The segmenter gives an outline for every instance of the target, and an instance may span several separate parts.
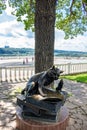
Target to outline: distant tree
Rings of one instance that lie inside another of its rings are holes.
[[[6,8],[6,1],[4,0],[0,0],[0,14],[2,14],[2,10],[5,10]]]
[[[23,22],[26,30],[31,29],[34,31],[35,31],[35,71],[36,73],[44,70],[47,69],[53,65],[54,55],[54,47],[55,31],[55,27],[65,32],[65,39],[72,38],[78,34],[83,34],[86,30],[87,32],[87,0],[8,0],[10,6],[14,8],[13,14],[17,17],[17,20]],[[1,2],[4,0],[0,0],[0,4]],[[2,10],[2,6],[1,8],[0,10]]]

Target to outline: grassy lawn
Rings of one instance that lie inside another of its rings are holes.
[[[81,74],[77,74],[73,75],[61,76],[63,78],[70,79],[68,80],[73,80],[79,82],[87,83],[87,73],[83,74],[85,73]]]

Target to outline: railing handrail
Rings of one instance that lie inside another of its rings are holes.
[[[8,66],[0,67],[0,82],[5,81],[11,82],[12,81],[21,81],[28,80],[35,72],[34,68],[35,70],[35,67],[34,66],[24,65],[19,66],[19,65],[17,66]],[[73,74],[76,73],[74,74],[78,73],[87,72],[87,63],[67,63],[63,64],[55,64],[55,66],[59,66],[57,67],[64,71],[63,75],[69,74]]]

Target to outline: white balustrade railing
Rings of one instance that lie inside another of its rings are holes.
[[[28,66],[10,66],[6,67],[0,67],[0,82],[6,81],[9,82],[15,82],[13,81],[17,82],[26,81],[34,74],[34,67]]]
[[[21,65],[23,66],[12,66],[4,67],[0,67],[0,82],[6,81],[7,82],[17,82],[26,81],[35,73],[34,68],[34,66],[25,66]],[[74,63],[76,64],[70,63],[66,63],[68,64],[54,64],[59,68],[64,71],[63,74],[63,75],[70,74],[80,73],[87,72],[87,63]]]
[[[64,75],[71,74],[82,73],[87,72],[87,63],[69,63],[65,64],[59,64],[55,66],[59,66],[57,67],[64,71],[63,74]]]

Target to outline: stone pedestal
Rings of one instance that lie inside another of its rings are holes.
[[[22,116],[22,109],[19,107],[17,107],[16,116],[16,126],[18,129],[19,130],[66,130],[67,125],[68,127],[69,118],[69,114],[67,109],[64,105],[63,107],[61,107],[59,115],[59,121],[55,123],[44,122],[40,121],[42,122],[38,121],[30,120],[31,119],[27,120],[29,119],[23,119]]]

